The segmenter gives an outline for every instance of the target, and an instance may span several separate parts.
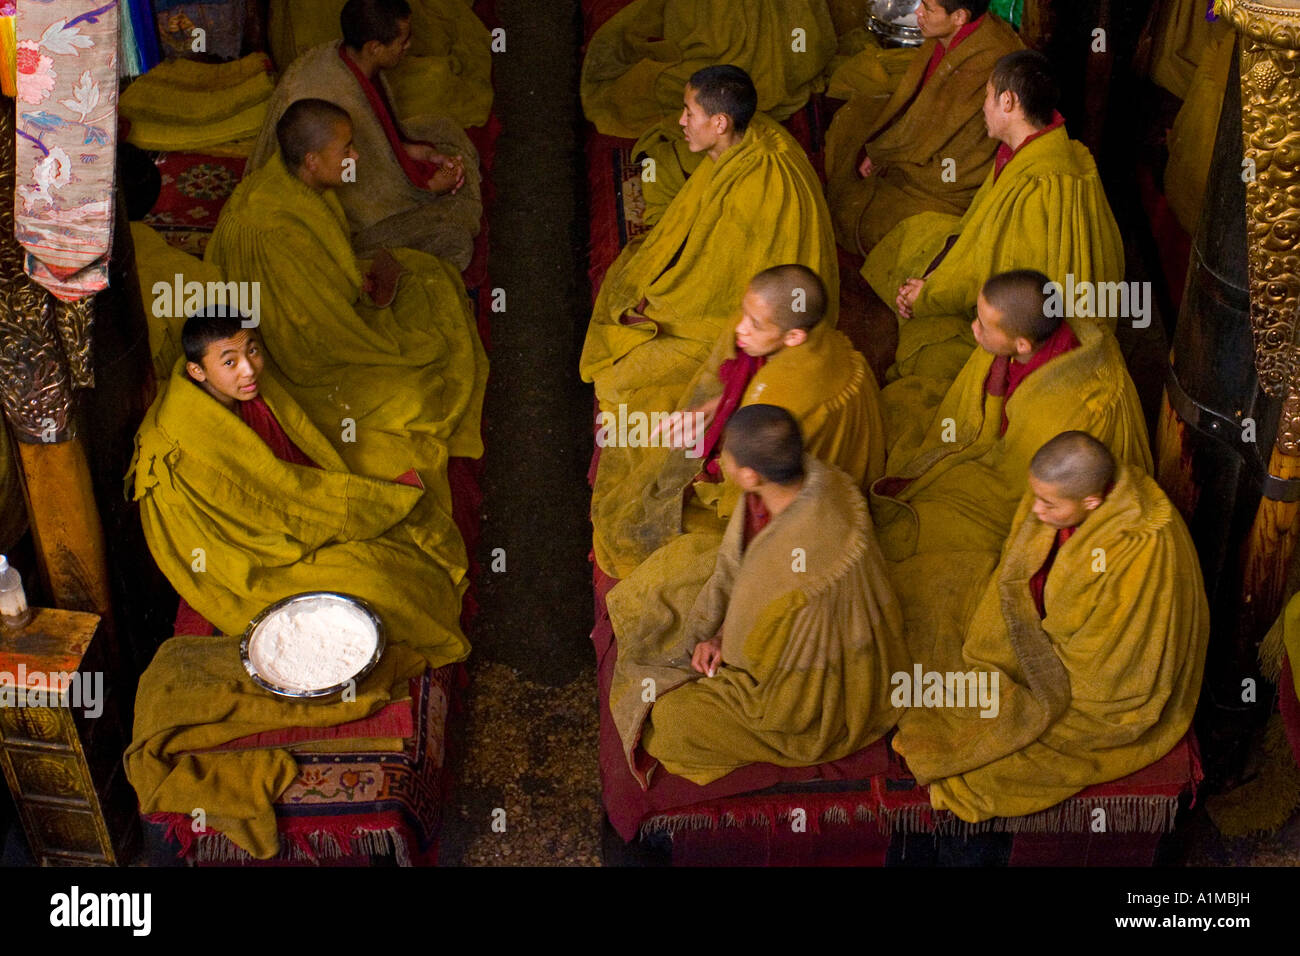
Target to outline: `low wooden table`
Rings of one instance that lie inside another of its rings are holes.
[[[0,763],[26,832],[31,849],[42,865],[115,865],[127,861],[137,833],[134,796],[125,778],[122,756],[127,738],[113,689],[112,670],[96,638],[101,618],[95,614],[40,608],[26,627],[15,631],[0,629]]]

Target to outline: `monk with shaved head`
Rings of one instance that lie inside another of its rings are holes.
[[[1054,805],[1086,787],[1127,776],[1161,759],[1189,729],[1198,698],[1208,638],[1209,614],[1197,555],[1182,519],[1155,481],[1141,469],[1117,460],[1107,446],[1082,430],[1056,435],[1036,452],[1029,467],[1028,484],[1000,559],[960,640],[938,641],[933,656],[919,661],[925,671],[975,673],[993,693],[979,710],[911,708],[904,713],[894,745],[920,783],[929,783],[931,804],[969,822],[1032,813]]]

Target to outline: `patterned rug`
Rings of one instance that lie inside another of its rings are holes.
[[[155,160],[162,178],[162,191],[151,212],[145,217],[144,222],[162,234],[169,244],[187,253],[201,258],[223,207],[244,175],[247,159],[239,157],[222,157],[190,153],[162,153]]]

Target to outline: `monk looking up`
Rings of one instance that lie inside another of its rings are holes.
[[[988,82],[983,110],[989,136],[998,142],[997,154],[985,180],[962,218],[929,211],[910,217],[893,228],[869,254],[861,272],[882,300],[895,306],[899,321],[899,344],[890,378],[913,375],[951,382],[974,346],[969,330],[979,289],[988,276],[1015,268],[1037,269],[1055,282],[1118,282],[1124,278],[1124,246],[1092,156],[1084,145],[1069,139],[1056,107],[1058,92],[1046,58],[1035,51],[1019,50],[1000,58]],[[1116,316],[1093,315],[1114,329]]]
[[[188,605],[226,634],[240,634],[256,614],[276,600],[309,590],[339,590],[362,597],[377,610],[391,639],[419,651],[433,666],[464,659],[469,647],[458,625],[466,562],[459,534],[433,498],[404,475],[402,483],[365,477],[350,470],[326,438],[268,370],[258,335],[245,317],[218,306],[187,320],[182,334],[185,356],[179,360],[138,430],[133,482],[146,538],[159,567]]]
[[[411,43],[411,9],[406,0],[349,0],[339,17],[344,39],[310,49],[286,69],[269,106],[267,120],[250,161],[250,170],[265,166],[279,147],[277,123],[292,104],[307,97],[327,100],[343,108],[353,118],[357,159],[354,170],[335,186],[358,254],[366,257],[383,248],[405,247],[440,256],[462,270],[470,263],[482,214],[476,153],[461,129],[445,117],[412,117],[406,127],[394,111],[382,73],[400,63]]]
[[[961,649],[955,659],[922,660],[923,669],[984,673],[995,694],[994,704],[982,710],[913,708],[904,712],[893,744],[920,783],[929,783],[931,804],[969,822],[1036,812],[1056,804],[1084,788],[1124,777],[1160,760],[1189,729],[1199,694],[1209,631],[1209,613],[1196,552],[1182,519],[1153,479],[1140,469],[1117,463],[1106,446],[1082,431],[1069,431],[1050,440],[1032,457],[1028,485],[997,567],[977,605],[963,641],[943,644]]]
[[[480,420],[487,365],[460,274],[446,262],[415,250],[397,249],[363,265],[354,254],[335,191],[349,155],[352,129],[347,113],[322,100],[301,100],[288,109],[277,126],[281,148],[267,165],[243,180],[225,207],[205,255],[229,280],[256,283],[263,309],[258,330],[275,357],[286,388],[336,446],[351,468],[372,477],[389,478],[414,466],[433,494],[451,510],[446,471],[448,456],[478,457],[482,452]]]
[[[888,103],[880,110],[874,97],[857,94],[836,112],[827,135],[827,190],[838,241],[845,249],[865,256],[896,224],[910,216],[929,211],[953,215],[964,213],[993,163],[997,142],[989,138],[982,111],[988,78],[999,58],[1022,47],[1016,31],[988,11],[988,0],[922,0],[917,6],[917,25],[926,39]]]
[[[583,380],[593,382],[603,411],[672,411],[734,319],[736,307],[750,278],[768,266],[799,262],[821,276],[827,287],[829,305],[826,322],[835,325],[839,288],[834,240],[821,186],[801,147],[782,127],[755,111],[756,93],[748,74],[734,66],[717,66],[694,73],[686,90],[682,119],[689,147],[707,157],[642,243],[625,248],[604,279],[593,312],[580,364]]]
[[[874,742],[894,724],[897,713],[889,701],[890,674],[906,665],[897,605],[886,579],[863,499],[852,478],[804,454],[797,424],[789,413],[775,406],[752,405],[738,411],[726,426],[722,464],[751,502],[733,513],[713,574],[696,601],[685,631],[672,630],[635,641],[621,636],[611,692],[611,709],[634,774],[647,786],[651,769],[637,745],[671,772],[705,785],[748,763],[767,762],[785,766],[807,766],[847,756]],[[797,551],[807,558],[803,564],[790,558]],[[644,695],[647,679],[655,693]]]

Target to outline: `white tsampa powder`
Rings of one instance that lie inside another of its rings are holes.
[[[376,649],[377,637],[373,623],[361,610],[333,598],[322,597],[294,603],[269,616],[260,623],[249,644],[249,656],[260,675],[271,683],[293,690],[313,690],[333,686],[351,678],[364,666]]]

